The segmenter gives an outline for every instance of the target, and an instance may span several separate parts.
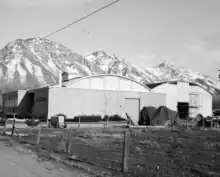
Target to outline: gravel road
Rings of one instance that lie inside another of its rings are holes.
[[[0,176],[3,177],[57,177],[91,177],[87,174],[85,174],[80,171],[73,169],[68,168],[64,165],[41,159],[40,159],[35,155],[34,154],[23,149],[23,151],[19,150],[19,151],[14,148],[11,146],[6,138],[0,136]]]

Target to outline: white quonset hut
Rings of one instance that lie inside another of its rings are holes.
[[[152,92],[159,93],[165,93],[166,95],[166,106],[171,109],[179,112],[180,117],[181,119],[181,105],[183,109],[183,113],[184,111],[184,106],[186,111],[188,108],[189,117],[194,118],[198,115],[200,114],[205,117],[208,116],[212,116],[212,95],[205,89],[198,85],[194,83],[187,82],[181,81],[174,81],[172,82],[165,82],[152,84],[148,84],[148,87],[151,88]]]
[[[150,90],[148,87],[136,81],[129,78],[116,75],[111,75],[107,74],[109,75],[96,75],[84,77],[80,77],[73,79],[67,81],[66,79],[62,85],[63,87],[74,88],[88,89],[103,90],[108,90],[123,91],[142,92],[149,92]],[[62,76],[65,77],[65,75]]]
[[[120,76],[112,75],[93,75],[95,76],[82,77],[69,80],[61,84],[53,86],[50,86],[28,91],[29,95],[29,105],[33,108],[30,108],[34,117],[49,118],[54,115],[58,113],[63,113],[67,115],[67,118],[73,118],[78,115],[113,115],[117,114],[125,117],[126,112],[132,119],[135,124],[137,124],[139,117],[139,113],[143,106],[153,106],[157,107],[165,104],[165,94],[151,93],[149,88],[142,84],[129,78]],[[64,78],[69,78],[64,76],[66,74],[62,74]],[[26,116],[25,110],[23,116]]]

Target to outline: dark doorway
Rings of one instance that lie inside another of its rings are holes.
[[[177,108],[180,120],[181,119],[186,119],[189,115],[189,103],[187,102],[178,102],[177,104]]]

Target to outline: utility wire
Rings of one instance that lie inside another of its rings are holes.
[[[57,30],[53,32],[52,32],[44,37],[43,37],[44,39],[61,31],[79,22],[97,13],[105,9],[105,8],[109,8],[107,7],[111,6],[119,1],[120,0],[117,0],[113,2],[109,4],[108,4],[97,10],[96,10],[93,12],[75,21]]]

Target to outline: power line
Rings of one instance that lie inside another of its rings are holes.
[[[93,12],[75,21],[57,30],[53,32],[52,32],[44,37],[42,38],[46,38],[52,35],[54,35],[54,34],[59,32],[77,23],[95,14],[105,9],[105,8],[109,8],[107,7],[111,6],[119,1],[120,0],[117,0],[113,2],[109,4],[108,4],[97,10],[96,10]]]

